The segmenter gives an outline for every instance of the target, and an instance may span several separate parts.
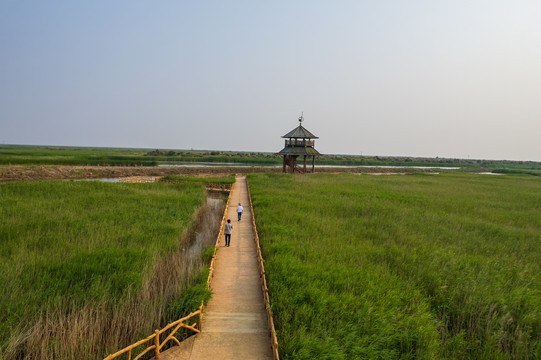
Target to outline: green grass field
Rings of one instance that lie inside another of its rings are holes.
[[[195,311],[203,298],[207,298],[205,269],[208,265],[208,259],[178,259],[181,237],[196,219],[196,212],[205,202],[205,191],[202,185],[190,183],[176,184],[117,184],[81,181],[45,181],[39,182],[0,184],[0,283],[3,289],[0,293],[0,358],[51,358],[98,358],[149,335],[154,329],[191,311]],[[61,342],[83,342],[70,348]],[[168,264],[172,267],[180,265],[183,269],[164,268]],[[81,326],[80,333],[76,333],[75,325]],[[154,280],[163,278],[163,284]],[[180,291],[191,286],[190,290]]]
[[[350,174],[299,176],[260,174],[249,176],[255,215],[261,242],[282,359],[541,359],[541,182],[538,176],[514,175],[495,176],[462,174],[390,176],[354,175]]]

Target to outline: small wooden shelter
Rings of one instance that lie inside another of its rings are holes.
[[[320,155],[320,154],[314,147],[315,141],[313,140],[319,138],[302,126],[304,119],[302,114],[299,118],[299,126],[282,137],[285,138],[285,146],[278,154],[283,156],[283,173],[287,172],[292,173],[296,172],[301,173],[307,173],[307,157],[312,156],[312,161],[311,172],[315,173],[315,156]],[[297,159],[299,156],[303,156],[303,165],[302,167],[297,164]]]

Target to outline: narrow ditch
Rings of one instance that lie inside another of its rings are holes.
[[[207,200],[197,213],[196,218],[192,225],[183,235],[179,241],[179,246],[176,252],[158,259],[142,289],[136,293],[127,294],[119,307],[114,304],[100,304],[90,303],[73,312],[51,312],[40,318],[11,341],[4,354],[0,353],[0,357],[9,360],[33,359],[40,360],[52,360],[60,358],[101,358],[149,335],[157,328],[161,328],[170,322],[183,316],[171,311],[170,306],[191,286],[197,285],[198,280],[197,276],[208,269],[209,263],[202,253],[207,246],[214,246],[225,208],[225,193],[207,192]],[[181,309],[190,312],[196,309]]]

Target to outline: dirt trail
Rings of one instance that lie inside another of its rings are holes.
[[[159,167],[144,167],[96,166],[70,166],[48,165],[2,165],[0,168],[0,182],[25,181],[62,179],[85,179],[112,178],[136,176],[194,175],[201,176],[227,176],[232,173],[239,174],[243,174],[265,172],[282,172],[282,168],[262,167]],[[425,170],[397,168],[353,168],[316,168],[316,172],[321,173],[373,173],[384,174],[422,172],[430,172],[429,170]]]
[[[154,176],[177,175],[218,176],[227,176],[232,173],[241,174],[260,172],[269,172],[281,170],[281,169],[254,167],[128,167],[106,166],[66,166],[44,165],[29,166],[23,165],[10,165],[8,166],[0,166],[0,182],[23,181],[65,179],[80,179],[111,178],[135,176]]]

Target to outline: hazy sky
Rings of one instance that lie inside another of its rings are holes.
[[[280,137],[298,125],[297,117],[304,111],[305,127],[320,137],[315,147],[324,154],[347,154],[446,157],[485,159],[541,160],[541,0],[366,1],[144,1],[124,0],[60,1],[0,0],[0,143],[255,151],[278,152],[284,143]]]

